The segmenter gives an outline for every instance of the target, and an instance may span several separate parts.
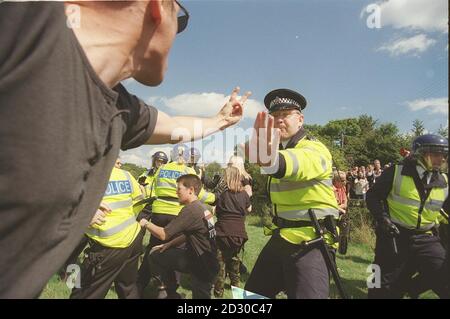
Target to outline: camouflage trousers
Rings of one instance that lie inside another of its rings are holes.
[[[216,282],[214,286],[214,293],[215,297],[223,297],[224,289],[224,284],[226,279],[227,273],[229,277],[231,285],[234,286],[239,287],[240,283],[240,267],[241,261],[239,257],[238,252],[231,250],[225,250],[217,249],[217,257],[220,265],[219,271]]]

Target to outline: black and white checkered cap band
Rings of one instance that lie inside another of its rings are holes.
[[[301,108],[298,102],[292,99],[288,98],[283,98],[277,97],[270,103],[269,108],[271,108],[274,106],[282,104],[288,104],[293,105],[299,108]]]

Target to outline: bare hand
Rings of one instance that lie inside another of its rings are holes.
[[[240,100],[237,99],[240,88],[236,86],[232,92],[229,100],[222,108],[217,115],[218,120],[220,124],[220,128],[224,129],[235,124],[240,121],[243,115],[243,106],[248,98],[252,93],[249,91],[242,96]]]
[[[106,215],[110,213],[112,211],[111,210],[106,203],[102,202],[101,203],[99,207],[93,217],[90,223],[90,226],[96,225],[100,226],[104,224],[106,221]]]
[[[274,118],[265,112],[259,112],[255,120],[253,133],[251,139],[245,146],[245,154],[251,163],[256,163],[261,166],[270,166],[274,165],[278,152],[277,152],[280,141],[280,130],[274,128]]]
[[[165,251],[168,248],[166,244],[159,244],[161,245],[157,245],[151,248],[153,249],[150,250],[150,254],[159,250],[161,253]]]
[[[139,221],[139,223],[141,227],[145,227],[146,225],[149,221],[147,219],[143,218]]]

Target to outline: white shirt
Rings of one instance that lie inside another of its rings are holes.
[[[420,178],[421,179],[422,179],[424,175],[427,171],[421,166],[420,165],[416,165],[416,169]],[[432,174],[429,172],[428,171],[427,182],[426,184],[429,184],[431,179]]]

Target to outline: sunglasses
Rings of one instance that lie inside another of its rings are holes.
[[[180,7],[182,14],[182,15],[177,17],[178,23],[178,27],[177,34],[182,32],[183,31],[184,31],[187,26],[189,18],[189,14],[187,10],[176,0],[175,1],[175,3]]]

